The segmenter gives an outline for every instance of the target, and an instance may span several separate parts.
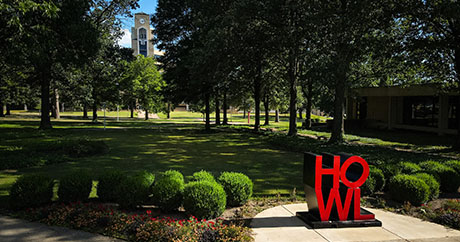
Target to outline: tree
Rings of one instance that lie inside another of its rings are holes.
[[[146,57],[139,55],[136,60],[130,63],[130,67],[124,78],[130,80],[129,82],[133,83],[134,91],[135,96],[145,112],[145,120],[148,120],[148,112],[158,112],[163,110],[164,106],[162,94],[161,90],[165,86],[165,82],[162,79],[161,75],[157,69],[156,64],[156,60],[152,58]]]
[[[399,27],[403,29],[403,50],[406,55],[407,59],[419,66],[425,67],[424,72],[424,82],[437,82],[442,84],[449,90],[460,91],[460,6],[459,1],[443,0],[430,1],[414,0],[401,1],[399,6]],[[458,133],[456,142],[453,147],[460,150],[460,117],[460,98],[456,105],[458,125]]]
[[[349,0],[331,1],[319,1],[313,0],[311,5],[313,9],[314,30],[322,39],[320,50],[331,62],[333,68],[330,69],[333,80],[330,81],[330,86],[334,91],[334,117],[333,128],[330,140],[331,143],[340,143],[344,141],[344,122],[345,92],[351,86],[350,71],[353,63],[360,62],[365,55],[376,48],[385,48],[380,44],[372,41],[372,38],[378,35],[379,31],[384,31],[391,26],[393,19],[392,15],[394,4],[390,1],[377,1],[373,0],[365,1],[353,1]]]
[[[51,81],[60,82],[60,78],[54,75],[59,68],[66,69],[76,66],[83,66],[93,54],[97,52],[100,46],[100,34],[106,30],[106,26],[113,25],[116,15],[124,15],[132,8],[137,6],[137,0],[109,1],[105,0],[62,0],[44,1],[23,0],[10,2],[6,12],[13,16],[7,23],[6,39],[8,48],[15,52],[7,58],[14,55],[22,61],[21,65],[30,67],[30,80],[38,81],[41,91],[41,116],[40,129],[52,128],[49,115],[50,107],[50,91]],[[12,34],[9,29],[20,29]]]

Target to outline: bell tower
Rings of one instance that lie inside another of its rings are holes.
[[[146,57],[153,57],[154,55],[153,35],[150,26],[150,16],[145,13],[136,13],[134,17],[135,24],[131,31],[132,41],[132,47],[136,56],[140,54]]]

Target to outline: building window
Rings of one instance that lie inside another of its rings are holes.
[[[439,103],[439,98],[431,96],[416,96],[414,97],[404,97],[403,123],[410,125],[432,127],[438,127]]]
[[[147,57],[148,51],[148,47],[147,32],[145,28],[140,28],[139,31],[139,54],[143,55],[143,56]]]
[[[451,129],[457,129],[458,127],[458,123],[457,114],[459,101],[460,97],[458,96],[449,96],[449,100],[448,119],[448,128]]]
[[[147,38],[147,34],[146,29],[142,28],[140,29],[139,30],[139,39],[146,40]]]

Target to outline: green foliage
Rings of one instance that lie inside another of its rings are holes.
[[[385,185],[385,178],[384,174],[382,170],[377,168],[374,166],[370,166],[370,172],[369,176],[373,178],[375,181],[375,187],[374,191],[381,191],[384,189]]]
[[[167,211],[174,210],[178,209],[182,204],[184,188],[184,179],[182,174],[177,171],[171,170],[164,173],[162,177],[156,181],[153,187],[153,197],[154,203],[162,209]]]
[[[191,182],[186,185],[184,191],[184,207],[187,212],[199,218],[215,218],[219,216],[224,212],[226,205],[226,194],[223,188],[220,184],[214,182],[204,181],[200,181],[196,182]]]
[[[48,176],[36,174],[22,176],[14,183],[10,190],[10,195],[9,199],[10,207],[14,209],[18,209],[29,208],[39,206],[50,202],[53,195],[53,188],[54,184],[53,179],[49,178]]]
[[[133,96],[137,98],[138,101],[144,110],[156,112],[163,111],[164,107],[163,97],[161,91],[165,84],[159,71],[157,70],[156,61],[155,59],[149,57],[145,57],[142,55],[138,55],[136,60],[130,63],[128,69],[124,75],[122,82],[130,84],[124,84],[126,85],[132,86],[132,90]]]
[[[414,163],[408,162],[402,162],[398,164],[398,165],[400,169],[401,173],[406,174],[413,174],[421,171],[421,167]]]
[[[127,176],[121,181],[119,186],[116,188],[116,192],[117,196],[116,201],[122,208],[134,208],[137,206],[141,205],[148,200],[149,196],[151,193],[151,187],[154,181],[155,177],[153,174],[146,171],[143,171],[133,176]]]
[[[251,180],[245,175],[241,173],[231,172],[223,172],[219,178],[218,177],[218,182],[222,185],[227,195],[227,206],[239,206],[245,204],[251,196],[253,192],[253,184]]]
[[[53,141],[49,141],[29,143],[22,144],[16,147],[9,147],[6,149],[0,151],[0,169],[15,169],[41,165],[47,165],[65,162],[72,158],[77,158],[103,154],[108,151],[108,146],[102,141],[92,140],[86,137],[82,138],[72,139],[60,139]]]
[[[102,174],[99,178],[97,188],[97,194],[100,200],[104,202],[115,202],[117,198],[117,189],[120,185],[123,179],[125,179],[126,175],[120,171],[116,170],[110,170],[112,171],[107,171]]]
[[[454,169],[456,172],[460,174],[460,161],[458,160],[451,160],[444,163],[444,164],[449,167]]]
[[[175,170],[169,170],[162,173],[163,178],[164,177],[169,177],[177,179],[184,181],[184,177],[183,176],[179,171]]]
[[[417,173],[413,175],[422,180],[427,184],[430,189],[430,200],[434,200],[434,199],[438,198],[440,190],[440,185],[438,181],[431,175],[427,173]]]
[[[395,176],[390,179],[389,186],[389,193],[392,199],[399,202],[404,202],[408,201],[412,204],[417,206],[426,202],[427,202],[430,196],[430,189],[428,185],[422,180],[412,175],[401,174]]]
[[[441,191],[446,192],[457,192],[458,189],[460,185],[460,175],[454,169],[443,164],[438,162],[432,161],[427,161],[419,164],[423,169],[426,172],[435,176],[440,182],[441,188],[440,186]]]
[[[360,188],[362,192],[362,194],[367,195],[371,195],[375,192],[376,184],[376,180],[370,173],[369,176],[367,180],[365,182]]]
[[[85,171],[79,170],[81,171],[76,171],[62,178],[59,183],[58,196],[60,201],[66,202],[70,202],[83,201],[87,200],[91,191],[93,182],[92,177]]]
[[[206,171],[203,170],[198,172],[193,173],[191,181],[206,181],[215,182],[215,180],[214,176],[210,173]]]

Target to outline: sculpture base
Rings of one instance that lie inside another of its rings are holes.
[[[296,215],[298,217],[306,223],[313,229],[328,228],[338,228],[361,227],[382,227],[382,222],[376,219],[370,220],[352,220],[340,221],[337,219],[332,218],[332,220],[328,221],[321,221],[321,219],[313,215],[308,212],[297,212]],[[373,214],[368,211],[362,208],[361,209],[361,214]]]

